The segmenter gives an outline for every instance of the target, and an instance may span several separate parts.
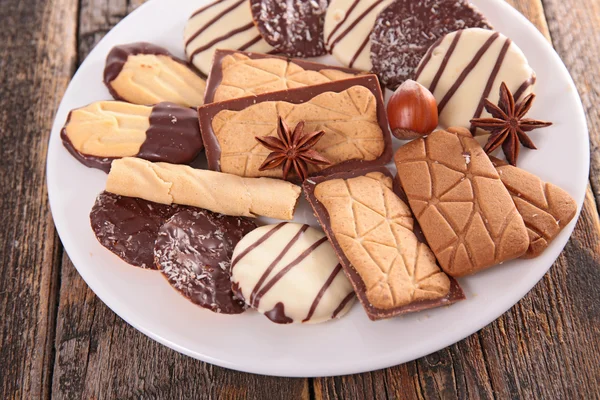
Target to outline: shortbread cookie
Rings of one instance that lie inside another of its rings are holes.
[[[253,21],[249,0],[214,0],[213,2],[197,10],[189,19],[185,27],[184,35],[186,56],[191,63],[207,76],[210,70],[214,51],[218,49],[229,49],[267,53],[273,51],[272,47],[263,39]]]
[[[394,91],[403,81],[412,78],[419,63],[431,45],[446,34],[459,30],[469,28],[492,28],[482,13],[466,0],[395,0],[378,15],[371,36],[371,60],[373,67],[372,71],[379,76],[383,84]]]
[[[160,103],[154,106],[145,106],[116,101],[100,101],[70,112],[66,123],[60,134],[64,145],[71,154],[84,165],[108,172],[113,159],[124,157],[137,157],[153,161],[161,161],[176,164],[185,164],[194,160],[203,147],[196,110],[169,103]]]
[[[241,176],[253,177],[264,176],[279,178],[283,177],[282,168],[259,171],[260,167],[271,151],[257,141],[256,137],[275,136],[279,116],[293,129],[300,120],[305,122],[305,133],[323,130],[324,134],[312,149],[330,161],[330,166],[309,165],[308,175],[323,174],[366,166],[383,165],[391,159],[391,138],[381,91],[376,75],[365,75],[360,77],[300,88],[225,101],[206,105],[199,110],[200,122],[209,168]],[[294,174],[291,179],[297,179]]]
[[[127,157],[113,161],[106,183],[106,190],[112,193],[133,197],[137,197],[163,204],[182,204],[201,208],[225,215],[254,217],[262,216],[291,221],[301,191],[300,187],[282,180],[263,178],[242,178],[238,176],[206,170],[195,169],[188,166],[163,163],[154,163],[137,158]]]
[[[226,216],[195,208],[189,208],[178,212],[162,225],[158,232],[154,249],[154,255],[156,264],[172,286],[193,303],[217,313],[238,314],[245,310],[244,302],[236,298],[231,288],[231,256],[236,245],[242,237],[256,228],[255,223],[247,218]]]
[[[530,239],[529,248],[523,258],[533,258],[538,256],[547,248],[550,243],[574,217],[577,212],[577,205],[574,199],[564,190],[550,183],[543,182],[540,178],[522,169],[513,166],[494,157],[490,157],[499,174],[501,180],[510,193],[517,208],[525,223]]]
[[[171,102],[186,107],[196,107],[203,104],[205,82],[186,62],[175,57],[164,48],[147,43],[135,43],[114,47],[108,55],[104,72],[104,82],[114,99],[142,105],[152,105],[162,102]]]
[[[380,167],[341,173],[305,181],[304,185],[305,193],[320,223],[333,245],[348,277],[369,317],[375,320],[449,304],[464,298],[462,291],[456,282],[440,270],[429,247],[417,237],[414,231],[414,222],[409,208],[393,190],[392,176],[386,168]]]
[[[444,128],[456,126],[471,128],[470,119],[491,116],[484,108],[484,100],[487,99],[494,104],[498,103],[501,82],[505,82],[517,102],[533,91],[536,76],[523,53],[509,38],[497,32],[476,28],[472,28],[448,34],[431,46],[417,69],[416,80],[430,90],[438,101],[439,125]]]
[[[351,308],[355,296],[351,285],[344,274],[333,249],[322,232],[307,225],[291,223],[281,223],[277,225],[263,226],[246,235],[237,245],[233,254],[232,269],[232,280],[234,288],[240,297],[244,299],[247,305],[259,311],[276,323],[317,323],[343,316]]]
[[[148,201],[142,199],[122,196],[107,192],[102,192],[98,196],[90,214],[90,220],[91,226],[100,244],[129,264],[142,268],[155,269],[153,249],[159,229],[171,216],[184,208],[179,206],[159,204]]]
[[[346,66],[366,71],[372,71],[371,54],[371,33],[379,13],[393,1],[391,0],[331,0],[325,18],[324,33],[325,47],[339,61]]]
[[[299,59],[292,59],[257,53],[250,53],[228,50],[216,50],[205,93],[205,104],[265,93],[302,87],[335,81],[354,77],[359,71],[341,67],[331,66]]]
[[[315,57],[325,54],[325,49],[323,41],[323,31],[324,19],[328,4],[328,0],[250,0],[253,18],[263,38],[280,53],[293,57]]]
[[[438,130],[425,138],[417,139],[403,146],[396,152],[395,159],[399,177],[412,209],[430,246],[444,271],[454,277],[472,274],[494,265],[522,256],[527,250],[529,243],[528,233],[524,223],[493,165],[479,144],[465,128],[453,128],[448,131]]]

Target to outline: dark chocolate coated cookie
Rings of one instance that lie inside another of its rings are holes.
[[[172,286],[197,305],[218,313],[233,314],[242,313],[245,309],[244,302],[236,298],[232,290],[231,278],[231,259],[234,248],[241,238],[256,228],[255,222],[247,218],[226,216],[201,209],[189,208],[175,214],[160,228],[154,250],[156,264]]]

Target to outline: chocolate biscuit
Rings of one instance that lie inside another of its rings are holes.
[[[331,66],[299,59],[292,59],[265,54],[226,50],[216,50],[208,80],[204,100],[205,104],[265,93],[302,87],[350,78],[360,73],[360,71],[342,67]]]
[[[206,83],[192,68],[192,66],[174,56],[166,49],[149,43],[141,42],[124,45],[116,46],[108,53],[104,74],[104,82],[114,99],[142,105],[152,105],[162,102],[171,102],[186,107],[196,107],[202,105]]]
[[[393,189],[392,176],[385,167],[375,167],[308,179],[304,183],[305,194],[334,248],[342,265],[370,319],[374,320],[396,316],[408,312],[414,312],[449,304],[464,299],[464,294],[456,281],[440,270],[433,254],[425,242],[418,237],[410,209]]]
[[[108,172],[113,160],[122,157],[137,157],[152,161],[161,161],[176,164],[185,164],[193,161],[203,147],[196,110],[169,103],[160,103],[152,107],[131,104],[118,101],[100,101],[70,112],[66,123],[61,132],[61,138],[65,147],[82,164]]]
[[[304,120],[306,133],[323,130],[324,134],[314,147],[317,152],[331,162],[331,166],[309,166],[309,175],[322,174],[375,165],[384,165],[391,157],[391,137],[380,86],[375,75],[365,75],[360,77],[300,88],[225,101],[206,105],[199,109],[200,122],[208,163],[210,169],[248,177],[264,176],[282,178],[282,169],[258,170],[270,152],[257,141],[256,137],[276,135],[278,117],[282,117],[290,127]]]
[[[525,225],[491,161],[466,128],[452,128],[447,131],[439,130],[424,138],[417,139],[401,147],[395,154],[395,161],[398,171],[398,175],[413,211],[431,248],[435,254],[443,270],[454,277],[472,274],[496,264],[522,256],[527,251],[529,240]]]
[[[521,258],[533,258],[538,256],[547,248],[550,243],[574,217],[577,211],[577,205],[574,199],[564,190],[550,183],[543,182],[540,178],[522,169],[513,166],[494,157],[490,157],[499,174],[501,180],[511,195],[516,207],[523,219],[528,232],[530,241],[528,250]]]

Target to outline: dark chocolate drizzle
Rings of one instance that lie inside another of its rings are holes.
[[[224,16],[242,4],[246,0],[240,0],[238,1],[222,11],[207,22],[191,36],[185,43],[185,47],[186,47],[203,32],[211,26],[218,21]],[[204,9],[199,10],[194,13],[191,18],[206,10],[206,9],[211,7],[204,7]],[[218,4],[224,0],[219,1],[212,4],[213,5]]]
[[[150,125],[146,133],[146,140],[142,144],[138,153],[131,156],[140,158],[155,162],[165,162],[173,164],[188,164],[194,160],[203,148],[203,144],[196,110],[179,106],[173,103],[164,102],[153,106],[149,121]],[[61,138],[66,149],[80,162],[87,167],[101,169],[108,174],[112,161],[121,157],[103,157],[86,154],[76,149],[66,133],[66,128],[72,118],[70,112],[65,125],[61,131]]]
[[[429,87],[429,92],[434,93],[438,83],[445,70],[450,59],[455,50],[458,43],[463,32],[462,30],[456,33],[451,44],[442,61],[439,68],[434,77]],[[439,40],[441,44],[443,38]]]
[[[223,77],[222,63],[224,58],[230,55],[236,54],[240,54],[254,60],[259,59],[272,58],[282,60],[293,63],[308,71],[320,71],[326,69],[330,69],[356,75],[364,73],[358,70],[344,67],[334,66],[313,62],[301,59],[278,56],[269,54],[265,54],[232,50],[217,49],[214,54],[212,67],[208,78],[206,82],[204,104],[212,103],[217,89],[221,84]]]
[[[306,317],[302,322],[306,322],[310,320],[322,298],[338,274],[342,269],[341,264],[338,263],[328,278],[319,291],[312,304]],[[336,314],[334,310],[332,318],[334,318]],[[353,297],[353,293],[350,293],[349,296]]]
[[[182,206],[158,204],[137,198],[121,196],[107,192],[102,192],[97,198],[90,214],[90,221],[92,229],[101,245],[131,265],[149,269],[156,269],[154,261],[154,245],[159,229],[164,222],[174,214],[182,209]]]
[[[348,294],[342,301],[339,306],[335,309],[331,317],[331,319],[333,319],[337,317],[343,310],[346,306],[355,296],[355,292],[353,291]]]
[[[278,302],[273,309],[265,313],[265,316],[275,323],[282,324],[288,324],[293,323],[293,319],[290,318],[285,315],[284,304],[280,302]]]
[[[527,89],[531,86],[535,84],[537,77],[534,75],[522,83],[520,87],[515,91],[514,96],[515,101],[519,101]]]
[[[244,302],[235,296],[231,284],[231,257],[236,244],[248,233],[256,227],[255,223],[246,218],[226,216],[195,208],[188,208],[173,215],[159,230],[154,250],[156,264],[172,286],[195,304],[219,313],[234,314],[243,312],[245,308]]]
[[[392,154],[391,135],[382,93],[377,77],[373,75],[363,75],[358,77],[316,85],[240,98],[205,105],[199,108],[200,128],[205,148],[209,169],[216,171],[221,171],[220,161],[221,153],[221,148],[212,126],[213,117],[223,110],[239,111],[258,103],[268,101],[283,101],[295,104],[299,104],[307,101],[324,92],[334,92],[339,93],[349,88],[357,85],[365,87],[371,91],[375,97],[377,104],[377,113],[378,123],[381,128],[384,142],[384,149],[382,153],[377,159],[370,161],[353,159],[345,161],[322,170],[312,176],[317,176],[372,166],[384,165],[391,160]]]
[[[343,18],[332,30],[329,36],[330,37],[325,38],[325,45],[330,54],[332,48],[330,44],[331,39],[333,38],[335,34],[343,25],[347,20],[352,13],[354,9],[359,3],[362,0],[354,0],[354,1],[348,9]],[[355,26],[356,22],[354,22]]]
[[[328,180],[339,179],[348,179],[374,172],[379,172],[392,179],[392,175],[386,167],[370,167],[324,176],[316,177],[305,181],[303,187],[305,196],[312,207],[318,220],[334,249],[346,274],[355,290],[357,296],[370,319],[375,320],[393,317],[399,315],[451,304],[465,299],[464,293],[455,279],[449,276],[451,284],[449,292],[444,298],[414,302],[407,305],[387,309],[377,308],[370,303],[366,295],[366,286],[361,277],[349,261],[336,239],[330,224],[330,216],[323,204],[318,201],[314,192],[317,185]],[[413,231],[419,241],[425,242],[416,218]],[[394,179],[394,193],[406,202],[400,185],[396,184]],[[338,314],[344,307],[346,303],[342,302],[336,311]]]

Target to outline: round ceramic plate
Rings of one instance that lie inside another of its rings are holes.
[[[229,368],[262,374],[286,376],[328,376],[362,372],[400,364],[439,350],[472,334],[500,316],[525,295],[548,270],[565,245],[575,225],[575,218],[540,257],[532,260],[516,260],[459,281],[468,299],[454,305],[372,323],[357,302],[348,315],[342,319],[318,325],[277,325],[253,311],[233,316],[215,314],[190,303],[169,286],[160,273],[129,266],[100,245],[95,238],[89,223],[89,213],[96,197],[104,188],[106,176],[103,172],[80,165],[62,146],[59,133],[70,109],[110,97],[101,80],[106,55],[114,45],[138,41],[148,41],[165,47],[183,58],[183,28],[189,14],[209,1],[181,1],[174,7],[171,0],[151,0],[131,14],[105,36],[80,67],[68,88],[57,113],[51,136],[47,163],[49,199],[57,230],[68,254],[81,275],[94,292],[117,314],[141,332],[171,348],[195,358]],[[500,0],[473,1],[486,14],[497,29],[513,39],[524,52],[538,75],[537,99],[530,113],[531,117],[555,122],[552,127],[535,131],[530,135],[540,150],[523,150],[518,163],[521,167],[567,190],[581,206],[587,182],[589,157],[588,136],[583,109],[575,87],[563,63],[542,35],[522,15]],[[295,220],[317,225],[308,206],[302,202]],[[336,63],[332,58],[326,57],[322,61]]]

